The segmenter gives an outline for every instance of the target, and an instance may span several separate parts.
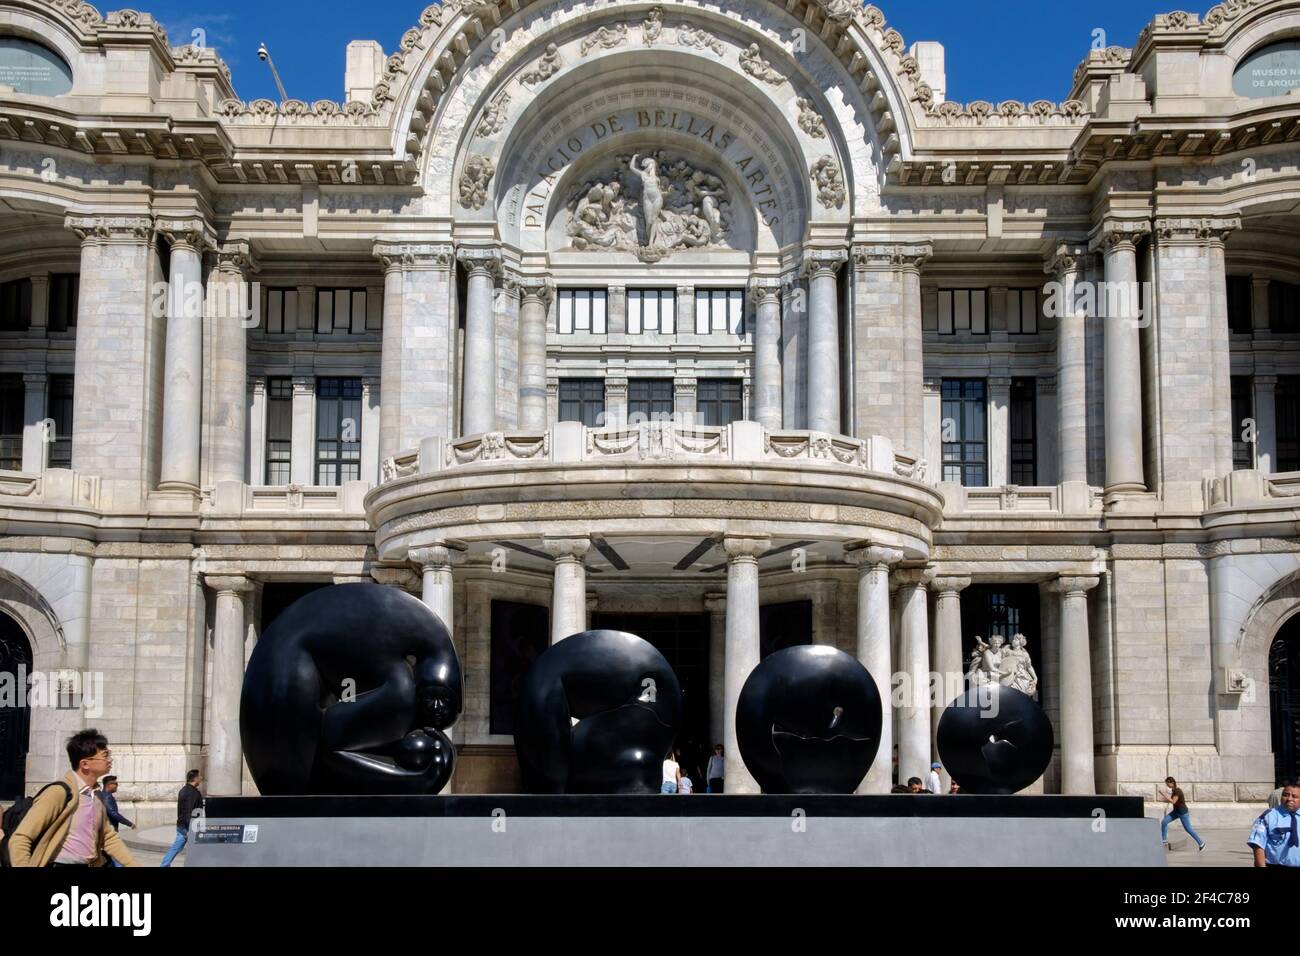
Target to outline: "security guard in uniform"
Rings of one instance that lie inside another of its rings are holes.
[[[1283,787],[1279,806],[1265,812],[1254,822],[1248,844],[1253,850],[1256,867],[1273,866],[1300,867],[1300,783],[1289,781]]]

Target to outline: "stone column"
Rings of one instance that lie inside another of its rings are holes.
[[[809,335],[808,424],[810,429],[837,434],[841,432],[840,397],[841,362],[839,328],[839,307],[836,275],[848,257],[844,249],[812,249],[805,253],[804,272],[809,282],[809,302],[808,331]]]
[[[467,271],[467,283],[462,406],[462,433],[468,435],[493,431],[496,427],[495,310],[495,280],[502,273],[500,250],[481,248],[463,248],[458,251],[457,259]]]
[[[1058,478],[1060,482],[1087,482],[1086,329],[1086,312],[1076,306],[1076,286],[1083,273],[1087,251],[1085,246],[1061,243],[1045,268],[1057,284],[1056,309],[1057,334],[1056,347],[1058,443]]]
[[[197,493],[200,485],[203,358],[203,317],[202,252],[208,242],[206,225],[199,219],[159,220],[158,229],[171,240],[167,310],[161,459],[159,489]]]
[[[244,481],[248,464],[247,436],[248,378],[245,311],[253,305],[247,276],[256,269],[249,243],[243,239],[226,243],[217,252],[216,267],[209,278],[209,320],[212,325],[212,355],[210,359],[213,419],[210,428],[211,481]],[[252,484],[261,484],[264,479],[253,474]]]
[[[782,330],[781,343],[783,426],[792,429],[803,428],[806,420],[807,378],[807,295],[797,273],[791,272],[782,276]]]
[[[755,307],[755,325],[752,381],[753,385],[754,407],[752,418],[769,431],[781,429],[783,416],[781,350],[781,311],[780,280],[776,278],[757,278],[751,281],[750,294]]]
[[[924,406],[923,307],[920,279],[922,267],[932,254],[932,248],[928,245],[900,247],[896,253],[900,268],[903,341],[904,431],[902,438],[902,449],[920,456],[925,443],[924,434],[925,413]]]
[[[1146,491],[1143,439],[1143,396],[1139,333],[1142,319],[1138,312],[1138,286],[1135,243],[1151,231],[1148,222],[1106,220],[1091,247],[1103,253],[1106,286],[1105,308],[1104,373],[1106,490],[1108,494]]]
[[[519,404],[521,429],[540,431],[547,427],[546,377],[547,342],[547,317],[549,308],[555,294],[555,288],[549,278],[529,276],[521,278],[519,285],[521,299],[520,306]]]
[[[248,419],[249,423],[248,454],[249,483],[253,485],[264,485],[266,481],[266,379],[260,376],[248,382]]]
[[[1091,795],[1095,793],[1093,708],[1088,608],[1086,592],[1099,584],[1098,577],[1062,576],[1048,586],[1060,596],[1060,711],[1061,793],[1069,795]]]
[[[725,688],[726,644],[726,595],[721,593],[707,593],[704,597],[704,605],[710,616],[710,631],[708,669],[709,691],[709,719],[710,735],[708,750],[712,756],[713,746],[724,742],[726,705]]]
[[[992,376],[987,379],[988,461],[988,486],[1001,487],[1007,485],[1009,472],[1010,440],[1009,404],[1012,380],[1008,377]]]
[[[1256,469],[1267,474],[1277,471],[1276,430],[1276,411],[1275,392],[1277,380],[1277,375],[1255,375],[1253,379],[1254,400],[1253,405],[1253,415],[1255,422],[1256,444]],[[1244,426],[1239,422],[1234,422],[1234,428],[1239,434]]]
[[[432,437],[452,438],[457,431],[454,416],[457,355],[455,311],[454,246],[446,244],[376,242],[372,252],[384,266],[383,332],[378,460],[416,449],[422,440]]]
[[[315,485],[315,378],[308,376],[294,376],[293,381],[291,450],[291,483],[302,486]]]
[[[551,611],[551,644],[555,644],[566,637],[586,631],[586,582],[585,557],[590,548],[590,539],[585,536],[544,538],[544,548],[555,556],[553,593]]]
[[[30,331],[33,336],[46,337],[47,333],[49,316],[49,299],[50,273],[30,275],[31,289],[31,312]]]
[[[910,569],[898,572],[900,613],[900,664],[906,680],[905,693],[899,712],[899,778],[901,783],[913,776],[925,779],[930,769],[931,751],[929,684],[930,669],[927,588],[932,572],[926,569]]]
[[[758,556],[770,548],[770,539],[766,536],[729,536],[723,539],[723,547],[728,556],[728,570],[726,600],[724,713],[724,775],[726,792],[730,794],[755,794],[760,792],[758,785],[741,758],[736,736],[736,711],[741,690],[745,682],[760,660]]]
[[[211,795],[239,795],[242,791],[242,749],[239,723],[241,694],[244,675],[246,635],[245,596],[253,590],[253,584],[243,576],[206,576],[205,583],[217,593],[214,625],[211,703],[212,709],[209,724],[208,769],[206,792]]]
[[[26,474],[43,474],[48,466],[49,450],[45,422],[47,415],[48,376],[44,373],[27,373],[23,375],[24,389],[24,423],[22,453],[22,471]]]
[[[381,379],[371,376],[364,376],[362,380],[362,412],[360,425],[361,457],[359,475],[361,480],[373,485],[379,484],[379,471],[380,463],[378,451],[382,426],[382,404]]]
[[[455,560],[466,550],[463,544],[449,542],[438,545],[411,550],[408,558],[422,569],[422,602],[437,614],[448,630],[449,635],[454,634],[454,589],[453,566]]]
[[[893,670],[890,621],[889,576],[891,567],[903,559],[902,551],[882,547],[868,546],[846,552],[846,559],[858,567],[857,625],[856,656],[875,681],[882,703],[881,739],[876,759],[856,792],[864,794],[888,794],[892,785],[893,720],[892,695],[892,678]]]
[[[935,611],[935,640],[933,669],[940,677],[940,692],[931,711],[931,737],[932,753],[937,754],[937,730],[939,720],[945,708],[963,692],[964,669],[963,665],[960,593],[972,583],[969,577],[937,577],[932,585],[937,593]],[[946,767],[941,773],[942,792],[946,793],[951,779]]]

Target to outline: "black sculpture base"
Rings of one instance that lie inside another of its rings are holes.
[[[1002,796],[899,796],[826,795],[764,796],[717,795],[537,796],[500,795],[360,797],[345,796],[209,798],[204,830],[192,840],[186,866],[825,866],[1164,866],[1157,822],[1144,819],[1141,799],[1126,797]]]

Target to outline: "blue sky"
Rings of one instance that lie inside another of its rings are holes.
[[[1132,46],[1140,30],[1156,14],[1178,8],[1176,0],[1002,0],[996,3],[973,0],[877,0],[889,23],[910,42],[933,39],[946,45],[948,97],[955,100],[1062,99],[1067,95],[1074,68],[1094,43],[1095,30],[1105,31],[1105,45]],[[194,30],[203,30],[207,45],[217,48],[232,68],[236,90],[242,99],[278,98],[268,69],[255,56],[259,42],[267,43],[290,96],[303,100],[342,99],[346,44],[353,39],[378,39],[388,53],[394,51],[402,34],[414,24],[428,0],[373,0],[369,3],[340,0],[227,0],[222,5],[166,0],[142,0],[136,6],[151,13],[164,24],[174,45],[191,42]],[[1188,8],[1203,14],[1213,0]]]

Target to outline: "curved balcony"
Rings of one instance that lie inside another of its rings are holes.
[[[928,557],[931,534],[942,518],[943,498],[927,481],[925,462],[897,453],[886,438],[859,439],[810,431],[768,432],[752,421],[721,427],[682,427],[668,422],[600,429],[565,422],[545,432],[493,432],[451,440],[429,439],[419,449],[384,462],[382,483],[365,498],[381,561],[404,561],[411,550],[452,541],[482,555],[504,546],[519,555],[548,559],[543,547],[549,537],[589,536],[611,570],[661,575],[697,574],[711,563],[701,560],[715,542],[728,535],[761,535],[771,538],[771,554],[802,547],[810,559],[842,560],[845,546],[866,540],[900,549],[912,561]]]

